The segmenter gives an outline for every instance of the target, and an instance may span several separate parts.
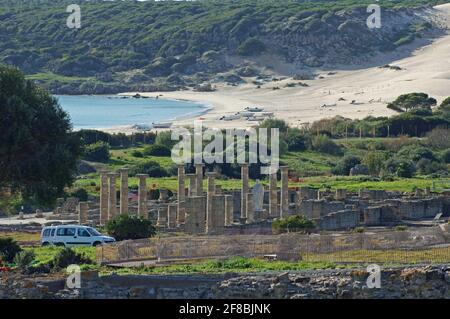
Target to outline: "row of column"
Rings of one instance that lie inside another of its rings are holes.
[[[288,195],[289,187],[289,168],[285,166],[280,167],[281,175],[281,181],[280,208],[279,210],[278,203],[277,171],[273,173],[269,176],[269,216],[273,218],[279,217],[282,218],[288,216],[289,210],[289,193]],[[254,217],[253,195],[250,191],[249,186],[249,165],[244,163],[241,167],[241,179],[242,183],[241,196],[241,218],[246,219],[251,223]]]
[[[128,181],[129,173],[129,169],[125,168],[121,168],[118,173],[104,171],[100,172],[100,224],[105,225],[108,220],[115,218],[119,214],[129,214],[129,204],[128,200],[129,188]],[[147,216],[147,193],[146,180],[149,176],[145,174],[136,175],[139,180],[138,197],[138,215],[145,217]],[[120,188],[119,211],[117,211],[117,200],[116,181],[120,176]]]

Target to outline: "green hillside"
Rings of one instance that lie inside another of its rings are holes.
[[[377,52],[393,50],[397,47],[425,34],[432,26],[411,12],[438,3],[438,1],[410,0],[379,1],[383,9],[383,28],[370,31],[365,23],[368,15],[365,8],[374,0],[314,1],[150,1],[143,2],[131,1],[22,1],[0,0],[0,63],[16,65],[33,79],[56,93],[112,93],[127,90],[153,91],[162,89],[171,90],[193,87],[203,82],[220,81],[239,83],[240,77],[260,75],[261,70],[252,64],[260,54],[269,55],[278,60],[306,68],[312,68],[331,64],[355,62],[366,59]],[[79,2],[81,9],[81,29],[69,29],[66,25],[66,5]],[[270,69],[271,65],[261,65]]]

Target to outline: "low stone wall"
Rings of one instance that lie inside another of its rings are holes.
[[[276,273],[208,276],[204,275],[200,276],[119,276],[115,275],[100,277],[92,272],[83,274],[80,290],[69,290],[64,285],[64,279],[53,280],[38,278],[29,278],[19,275],[6,278],[0,274],[0,299],[14,299],[19,298],[42,299],[46,298],[57,299],[103,299],[107,298],[122,299],[206,299],[215,298],[220,299],[239,298],[286,299],[350,299],[420,298],[433,299],[450,298],[450,266],[404,268],[381,270],[381,288],[368,289],[366,282],[369,275],[364,269],[358,270],[328,270]]]

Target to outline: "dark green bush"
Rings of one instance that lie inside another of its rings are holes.
[[[91,264],[94,262],[84,254],[82,254],[78,253],[73,250],[69,248],[64,248],[56,254],[51,262],[52,265],[54,269],[62,269],[67,267],[70,265],[75,264],[79,265],[84,264]]]
[[[100,162],[106,162],[108,161],[110,157],[109,148],[109,144],[108,144],[104,142],[96,142],[98,143],[90,144],[84,147],[84,159],[89,161]]]
[[[342,154],[342,150],[339,145],[338,145],[327,136],[325,135],[317,135],[312,138],[312,149],[316,151],[333,155],[340,155]]]
[[[422,174],[429,175],[427,174],[432,174],[441,170],[445,169],[442,164],[431,160],[426,158],[422,158],[417,162],[416,167],[417,171]]]
[[[289,216],[289,217],[282,219],[275,220],[272,224],[273,231],[282,232],[291,232],[306,231],[311,230],[315,228],[314,222],[308,219],[304,216]]]
[[[142,158],[144,155],[141,151],[135,150],[134,149],[131,153],[132,156],[138,158]]]
[[[420,159],[425,158],[431,160],[436,160],[436,158],[433,152],[428,148],[423,146],[412,144],[413,145],[408,145],[401,148],[399,152],[397,153],[397,157],[409,160],[415,162],[419,161]]]
[[[414,175],[415,171],[415,167],[414,167],[413,163],[407,161],[403,161],[398,164],[396,172],[398,177],[410,178]]]
[[[11,238],[0,238],[0,260],[10,263],[13,262],[14,259],[17,254],[22,251],[22,250],[18,244]]]
[[[442,155],[442,161],[447,164],[450,164],[450,149],[447,149]]]
[[[34,260],[35,256],[33,252],[31,251],[21,251],[14,257],[13,261],[16,266],[20,271],[25,272],[29,270]]]
[[[162,156],[166,157],[171,156],[171,149],[166,146],[157,144],[153,145],[151,145],[147,146],[144,150],[144,155],[151,156]]]
[[[70,197],[75,197],[79,199],[81,201],[87,201],[88,199],[88,194],[86,190],[82,188],[79,188],[69,194]]]
[[[167,171],[163,168],[160,165],[160,164],[154,161],[148,161],[144,163],[141,163],[130,168],[130,174],[131,176],[135,176],[138,174],[147,174],[151,177],[167,177],[168,175]]]
[[[390,158],[385,163],[384,170],[384,174],[394,174],[398,176],[398,177],[402,177],[409,178],[413,176],[415,172],[415,167],[414,163],[408,160],[404,159],[400,159]]]
[[[350,171],[350,169],[357,165],[361,163],[361,161],[357,156],[351,155],[347,155],[337,162],[336,166],[332,169],[332,173],[336,175],[349,175]]]
[[[172,133],[169,131],[163,131],[165,132],[160,132],[156,137],[154,145],[155,144],[162,145],[167,147],[170,149],[179,141],[175,140],[172,140]]]
[[[296,129],[289,129],[289,130],[283,137],[288,146],[288,151],[302,151],[306,150],[309,146],[311,142],[310,136],[306,134],[301,133],[300,130]]]
[[[266,48],[264,43],[260,40],[257,38],[253,37],[246,40],[238,47],[237,52],[239,55],[246,56],[251,56],[258,55],[264,52]]]
[[[120,215],[115,218],[107,222],[106,229],[108,234],[112,236],[119,241],[123,240],[136,239],[140,239],[152,237],[155,233],[155,229],[150,221],[141,217],[132,216],[126,215]]]

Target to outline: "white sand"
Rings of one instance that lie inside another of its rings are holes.
[[[438,103],[450,95],[450,33],[436,40],[431,44],[419,48],[406,58],[394,59],[388,64],[400,67],[404,70],[399,71],[378,68],[389,58],[393,56],[401,56],[401,52],[396,52],[390,57],[386,56],[383,60],[373,61],[371,67],[354,70],[337,69],[335,75],[328,75],[329,70],[317,73],[323,75],[323,79],[304,81],[309,87],[284,88],[286,83],[295,82],[291,78],[278,82],[271,82],[257,89],[255,85],[250,83],[235,87],[224,85],[218,86],[217,91],[209,93],[187,91],[144,93],[140,94],[152,97],[159,95],[163,98],[197,101],[211,106],[212,110],[198,118],[204,119],[204,126],[219,128],[234,127],[248,127],[257,123],[242,120],[226,121],[220,121],[219,118],[224,115],[230,115],[243,110],[246,106],[259,106],[264,107],[265,111],[274,112],[276,117],[288,121],[291,125],[295,126],[338,115],[354,119],[369,116],[388,116],[395,113],[386,108],[386,104],[402,94],[413,92],[424,92],[437,99]],[[450,3],[435,7],[435,14],[445,19],[445,23],[449,29]],[[193,119],[176,121],[175,125],[193,125]],[[421,46],[420,40],[412,45]],[[357,104],[351,104],[351,100],[356,100]],[[325,104],[336,106],[320,107]],[[281,90],[272,90],[276,86]]]

